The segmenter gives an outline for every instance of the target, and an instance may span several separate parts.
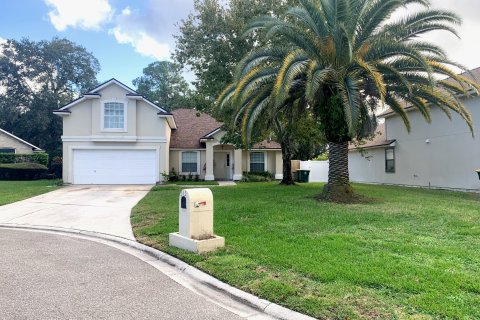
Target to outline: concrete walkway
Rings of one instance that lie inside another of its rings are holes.
[[[9,224],[42,226],[57,227],[97,232],[134,240],[130,219],[131,210],[150,190],[151,186],[137,186],[70,186],[35,197],[0,207],[0,223]]]

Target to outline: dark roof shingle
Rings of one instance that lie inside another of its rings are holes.
[[[176,130],[172,131],[170,148],[187,149],[197,149],[204,148],[199,140],[216,129],[222,126],[222,123],[218,121],[209,115],[193,109],[176,109],[171,112],[173,115],[177,126]]]

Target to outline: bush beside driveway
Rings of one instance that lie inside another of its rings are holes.
[[[58,189],[59,188],[56,184],[56,180],[38,180],[34,181],[0,181],[0,206],[3,205],[22,200],[35,196]]]
[[[267,299],[298,311],[320,318],[364,319],[379,318],[480,318],[480,196],[475,194],[381,186],[355,185],[359,193],[374,200],[370,203],[350,205],[343,205],[317,202],[313,197],[320,192],[321,185],[314,184],[286,187],[268,183],[251,183],[229,188],[213,188],[215,207],[215,233],[226,237],[226,248],[206,255],[196,255],[168,246],[168,233],[178,229],[178,198],[180,187],[154,188],[132,211],[132,223],[137,240],[178,257],[228,283]]]

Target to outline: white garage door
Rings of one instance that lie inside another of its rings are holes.
[[[73,184],[152,184],[156,183],[156,154],[155,150],[88,150],[78,149],[73,151]]]

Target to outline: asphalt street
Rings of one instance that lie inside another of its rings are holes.
[[[203,319],[243,319],[194,293],[174,281],[148,264],[125,252],[109,246],[87,240],[46,233],[0,229],[0,319]]]

